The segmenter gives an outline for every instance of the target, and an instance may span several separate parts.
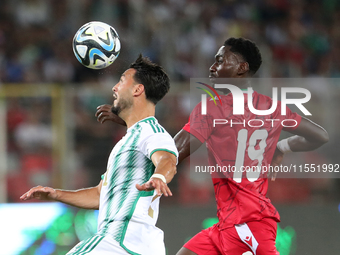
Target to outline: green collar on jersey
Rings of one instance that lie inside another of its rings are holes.
[[[155,122],[156,120],[157,119],[153,116],[152,116],[145,118],[137,122],[137,123],[142,122],[147,122],[151,120],[151,121]]]
[[[145,118],[141,120],[140,120],[127,129],[128,130],[130,130],[134,127],[139,123],[143,122],[148,123],[148,121],[151,121],[152,124],[156,124],[157,119],[153,116],[150,116]]]

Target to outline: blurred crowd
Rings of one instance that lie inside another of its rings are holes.
[[[124,0],[113,1],[107,0],[82,0],[78,1],[64,0],[2,0],[0,4],[0,82],[5,83],[38,83],[48,82],[69,83],[87,81],[100,73],[84,69],[73,56],[71,44],[74,34],[81,25],[90,21],[99,20],[111,24],[119,32],[122,43],[122,51],[119,62],[110,70],[115,73],[136,57],[137,53],[142,52],[165,67],[174,81],[187,81],[192,77],[204,77],[219,46],[229,37],[245,37],[255,41],[260,47],[264,57],[264,64],[259,74],[260,77],[294,77],[317,76],[338,77],[340,73],[340,29],[340,3],[335,0],[307,0],[299,1],[277,0],[258,0],[228,1],[214,0],[208,1],[186,0],[164,0],[160,1]]]
[[[0,5],[0,84],[33,84],[56,83],[79,91],[88,84],[108,88],[108,97],[89,96],[86,100],[80,93],[74,96],[72,104],[74,115],[74,148],[77,160],[77,166],[85,181],[73,184],[77,188],[85,184],[94,185],[99,182],[95,176],[99,176],[106,167],[106,158],[112,145],[125,131],[114,125],[98,125],[94,117],[95,107],[101,103],[111,103],[110,89],[116,82],[117,78],[141,52],[163,66],[171,76],[173,92],[178,92],[194,77],[207,77],[208,69],[213,62],[217,50],[228,37],[244,37],[255,41],[262,52],[263,64],[257,76],[262,78],[273,77],[325,77],[336,78],[340,76],[340,2],[336,0],[245,0],[233,1],[211,0],[207,1],[189,0],[118,0],[114,1],[106,0],[1,0]],[[8,148],[10,152],[9,165],[13,170],[9,176],[9,187],[12,191],[16,186],[27,187],[37,184],[50,184],[51,170],[51,160],[49,156],[52,147],[50,110],[52,102],[47,98],[30,100],[26,99],[10,98],[7,102],[7,110]],[[113,65],[103,70],[96,71],[85,68],[75,58],[72,51],[72,38],[80,26],[94,20],[103,21],[113,26],[120,36],[122,47],[121,54]],[[173,136],[185,123],[189,114],[183,94],[174,93],[159,104],[157,117]],[[192,201],[199,203],[211,201],[211,187],[197,180],[198,185],[185,178],[176,178],[172,186],[177,192],[182,194],[179,199],[185,203]],[[324,181],[294,185],[302,188],[306,186],[304,192],[300,192],[302,201],[307,201],[315,191],[323,196],[334,191],[334,182]],[[168,117],[174,112],[180,113],[175,121]],[[16,201],[16,194],[8,200]],[[298,199],[293,193],[291,197]],[[22,175],[26,171],[28,175]]]

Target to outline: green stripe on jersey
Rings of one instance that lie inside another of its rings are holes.
[[[160,149],[157,149],[153,150],[150,154],[150,159],[151,157],[155,152],[160,151],[165,151],[175,155],[177,158],[177,154],[174,152],[170,150],[166,149],[158,148]]]
[[[130,150],[128,151],[127,160],[128,158],[127,167],[127,174],[125,177],[126,182],[122,185],[122,190],[126,190],[122,194],[120,203],[117,209],[117,213],[121,210],[124,203],[125,201],[125,210],[129,211],[132,206],[135,199],[132,197],[128,199],[128,195],[130,195],[128,191],[132,184],[133,176],[135,175],[137,166],[136,163],[137,158],[138,154],[135,150]],[[134,132],[132,136],[135,135],[135,139],[134,137],[130,146],[129,144],[129,147],[135,148],[136,145],[140,137],[141,132],[141,128],[139,124],[138,123],[136,127],[137,131],[133,130],[130,132]],[[114,238],[116,241],[120,242],[121,238],[121,234],[123,230],[124,226],[124,224],[119,224],[119,226],[116,231],[116,236],[115,234]],[[129,221],[132,217],[128,214],[127,218],[125,220]],[[129,205],[129,200],[132,200]]]
[[[153,196],[154,192],[155,191],[143,191],[139,192],[137,199],[136,198],[129,213],[129,218],[131,218],[133,214],[140,197],[142,197]],[[124,225],[124,228],[121,237],[120,242],[119,242],[121,246],[122,247],[128,252],[131,254],[136,255],[142,255],[138,253],[136,253],[130,250],[123,244],[125,237],[129,222],[130,221],[126,221]]]
[[[123,156],[123,153],[122,153],[125,148],[133,138],[134,136],[135,130],[133,129],[125,144],[122,145],[116,155],[115,160],[116,158],[114,165],[113,163],[112,175],[109,177],[110,179],[109,201],[107,207],[106,218],[104,219],[105,225],[104,229],[103,230],[103,234],[107,233],[108,228],[109,226],[109,222],[113,220],[111,219],[110,218],[110,214],[113,202],[113,192],[117,179],[118,174],[121,174],[118,170],[121,161]],[[123,200],[121,198],[120,203],[121,204],[117,207],[121,208]],[[119,213],[119,209],[116,212],[116,215],[118,211]]]
[[[91,243],[90,242],[86,250],[82,252],[81,252],[77,255],[84,255],[91,252],[100,242],[104,237],[102,236],[96,236]]]
[[[155,123],[155,117],[151,116],[152,117],[149,117],[145,119],[140,121],[140,122],[144,122],[147,123],[151,122]]]
[[[82,242],[79,247],[77,247],[75,251],[71,253],[68,253],[68,255],[83,255],[88,253],[92,251],[100,242],[104,237],[104,236],[95,235]]]
[[[162,132],[162,131],[158,125],[155,125],[158,131],[158,132]]]
[[[154,126],[151,122],[152,121],[149,121],[145,123],[151,124],[150,125],[152,129],[153,129],[154,133],[158,133],[157,132]]]
[[[150,124],[151,128],[153,129],[154,133],[164,133],[165,131],[163,127],[157,123],[155,117],[150,117],[146,119],[145,119],[139,122],[144,122]]]

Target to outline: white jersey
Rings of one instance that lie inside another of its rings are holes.
[[[138,122],[129,128],[126,134],[116,145],[113,149],[109,157],[107,169],[103,179],[100,197],[100,201],[98,223],[98,235],[103,236],[109,236],[119,243],[121,247],[131,254],[153,254],[150,251],[155,240],[151,237],[163,238],[163,232],[155,226],[158,216],[160,199],[155,193],[155,191],[141,192],[137,190],[136,184],[142,184],[148,181],[156,168],[150,159],[153,153],[160,150],[172,153],[177,157],[178,153],[173,139],[158,122],[154,117],[149,117]]]

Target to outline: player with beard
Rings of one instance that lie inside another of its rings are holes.
[[[233,115],[233,100],[231,94],[220,96],[222,103],[215,106],[213,101],[207,101],[207,115],[201,115],[201,104],[197,105],[190,115],[190,120],[175,137],[180,162],[196,150],[205,142],[209,157],[209,166],[230,166],[245,167],[279,165],[283,158],[284,153],[314,150],[328,141],[328,134],[322,127],[286,108],[287,114],[281,116],[281,107],[279,102],[276,110],[270,115],[260,116],[266,119],[275,119],[279,123],[285,119],[292,119],[291,123],[285,122],[287,127],[267,122],[261,128],[241,125],[234,125],[230,128],[223,125],[213,126],[213,119],[221,119],[241,123],[254,119],[258,116],[250,112],[247,106],[247,96],[244,97],[245,115]],[[225,175],[212,175],[217,206],[218,223],[211,227],[198,233],[181,248],[177,255],[208,255],[235,254],[278,255],[275,245],[277,223],[280,219],[278,212],[266,196],[268,187],[268,179],[265,172],[249,178],[244,170],[241,177],[234,176],[234,172],[225,173]],[[234,85],[242,89],[249,87],[248,79],[252,77],[260,67],[262,62],[261,54],[254,42],[241,38],[229,38],[219,50],[215,56],[215,62],[210,68],[210,78],[214,84],[218,82],[218,78],[225,78],[232,79]],[[109,111],[109,106],[103,105],[98,107],[96,114],[99,122],[103,123],[108,120],[125,125],[123,121]],[[271,109],[272,99],[254,91],[252,97],[254,108],[262,110]],[[294,136],[278,141],[282,130],[291,132]]]
[[[154,116],[156,103],[163,98],[170,88],[169,78],[163,69],[146,58],[141,56],[123,73],[119,81],[113,88],[113,103],[110,111],[123,120],[127,127],[127,133],[114,147],[109,157],[107,168],[98,186],[74,191],[70,191],[38,186],[33,188],[21,196],[22,200],[36,199],[58,201],[74,206],[87,209],[99,209],[98,224],[98,230],[96,234],[88,239],[81,242],[70,251],[67,255],[84,254],[94,255],[125,254],[165,255],[165,248],[163,240],[163,232],[155,226],[158,217],[159,201],[162,194],[166,196],[173,195],[167,185],[172,179],[176,172],[177,157],[178,153],[173,139],[158,122]]]

